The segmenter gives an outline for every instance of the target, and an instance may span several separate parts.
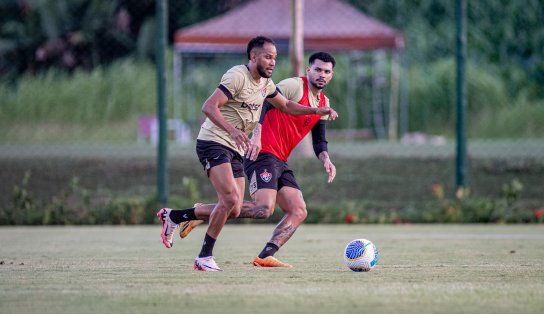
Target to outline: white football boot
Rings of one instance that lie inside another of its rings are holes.
[[[173,245],[173,240],[174,232],[179,224],[174,223],[170,218],[170,212],[173,210],[169,208],[163,208],[157,212],[157,216],[159,217],[162,222],[162,230],[161,235],[162,241],[166,248],[171,248]]]
[[[203,258],[198,257],[195,259],[194,266],[194,270],[203,271],[223,271],[216,263],[213,256],[209,256],[207,257],[201,257]]]

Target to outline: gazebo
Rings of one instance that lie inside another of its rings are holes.
[[[303,14],[303,42],[304,50],[309,52],[313,51],[346,52],[350,57],[349,73],[342,74],[354,79],[348,80],[347,95],[348,124],[350,128],[355,128],[358,113],[357,106],[362,106],[364,119],[371,125],[377,138],[396,137],[399,87],[399,57],[404,45],[404,38],[401,32],[367,15],[340,0],[311,0],[305,2]],[[245,54],[246,46],[249,39],[260,34],[270,37],[276,42],[279,53],[288,51],[292,30],[292,0],[254,0],[214,18],[180,29],[175,33],[174,44],[174,115],[181,115],[181,81],[185,57],[197,54]],[[357,90],[364,84],[372,94],[370,104],[357,103]],[[367,66],[372,66],[371,74],[362,74]],[[401,106],[401,120],[403,116],[403,106]]]

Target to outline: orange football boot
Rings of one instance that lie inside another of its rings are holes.
[[[197,226],[203,223],[205,221],[201,220],[191,220],[193,221],[189,221],[181,222],[179,225],[180,230],[179,233],[180,237],[183,238],[187,237],[190,232]],[[202,205],[202,203],[196,203],[192,206],[196,208],[198,206]]]
[[[274,257],[273,256],[269,256],[265,258],[262,259],[257,256],[258,257],[255,257],[253,261],[253,265],[259,267],[283,267],[292,268],[293,266],[289,264],[280,261]]]

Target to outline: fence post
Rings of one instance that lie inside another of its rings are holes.
[[[166,41],[166,31],[167,27],[166,23],[167,7],[166,0],[156,0],[156,61],[157,87],[157,114],[159,125],[159,136],[157,158],[157,185],[159,202],[163,205],[167,204],[168,198],[167,155],[167,118],[166,95],[165,49],[167,44]]]
[[[456,193],[458,198],[464,197],[467,191],[467,172],[466,157],[467,153],[466,148],[466,112],[467,108],[466,95],[465,68],[466,48],[466,0],[456,0],[455,5],[456,35],[456,110],[457,112],[456,119],[456,185],[457,189]]]

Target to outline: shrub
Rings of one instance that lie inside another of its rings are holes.
[[[350,224],[373,223],[538,223],[544,222],[544,208],[526,208],[519,206],[518,201],[523,190],[523,186],[518,179],[514,179],[501,187],[501,194],[497,199],[469,196],[447,199],[442,184],[433,184],[431,191],[434,198],[423,205],[406,204],[401,206],[391,206],[391,203],[379,203],[351,199],[337,200],[326,203],[307,202],[308,215],[305,223],[346,223]],[[118,196],[96,204],[90,201],[97,198],[89,191],[79,186],[79,180],[75,177],[45,205],[35,201],[28,188],[31,175],[28,171],[24,176],[20,185],[13,187],[13,205],[6,209],[0,209],[0,225],[38,225],[105,224],[154,224],[157,220],[154,213],[161,207],[156,195],[146,196]],[[191,208],[195,196],[199,196],[198,189],[194,188],[195,183],[187,178],[184,183],[188,189],[187,197],[171,197],[167,206],[174,208]],[[284,215],[278,206],[271,218],[264,220],[240,219],[229,223],[278,223]]]

